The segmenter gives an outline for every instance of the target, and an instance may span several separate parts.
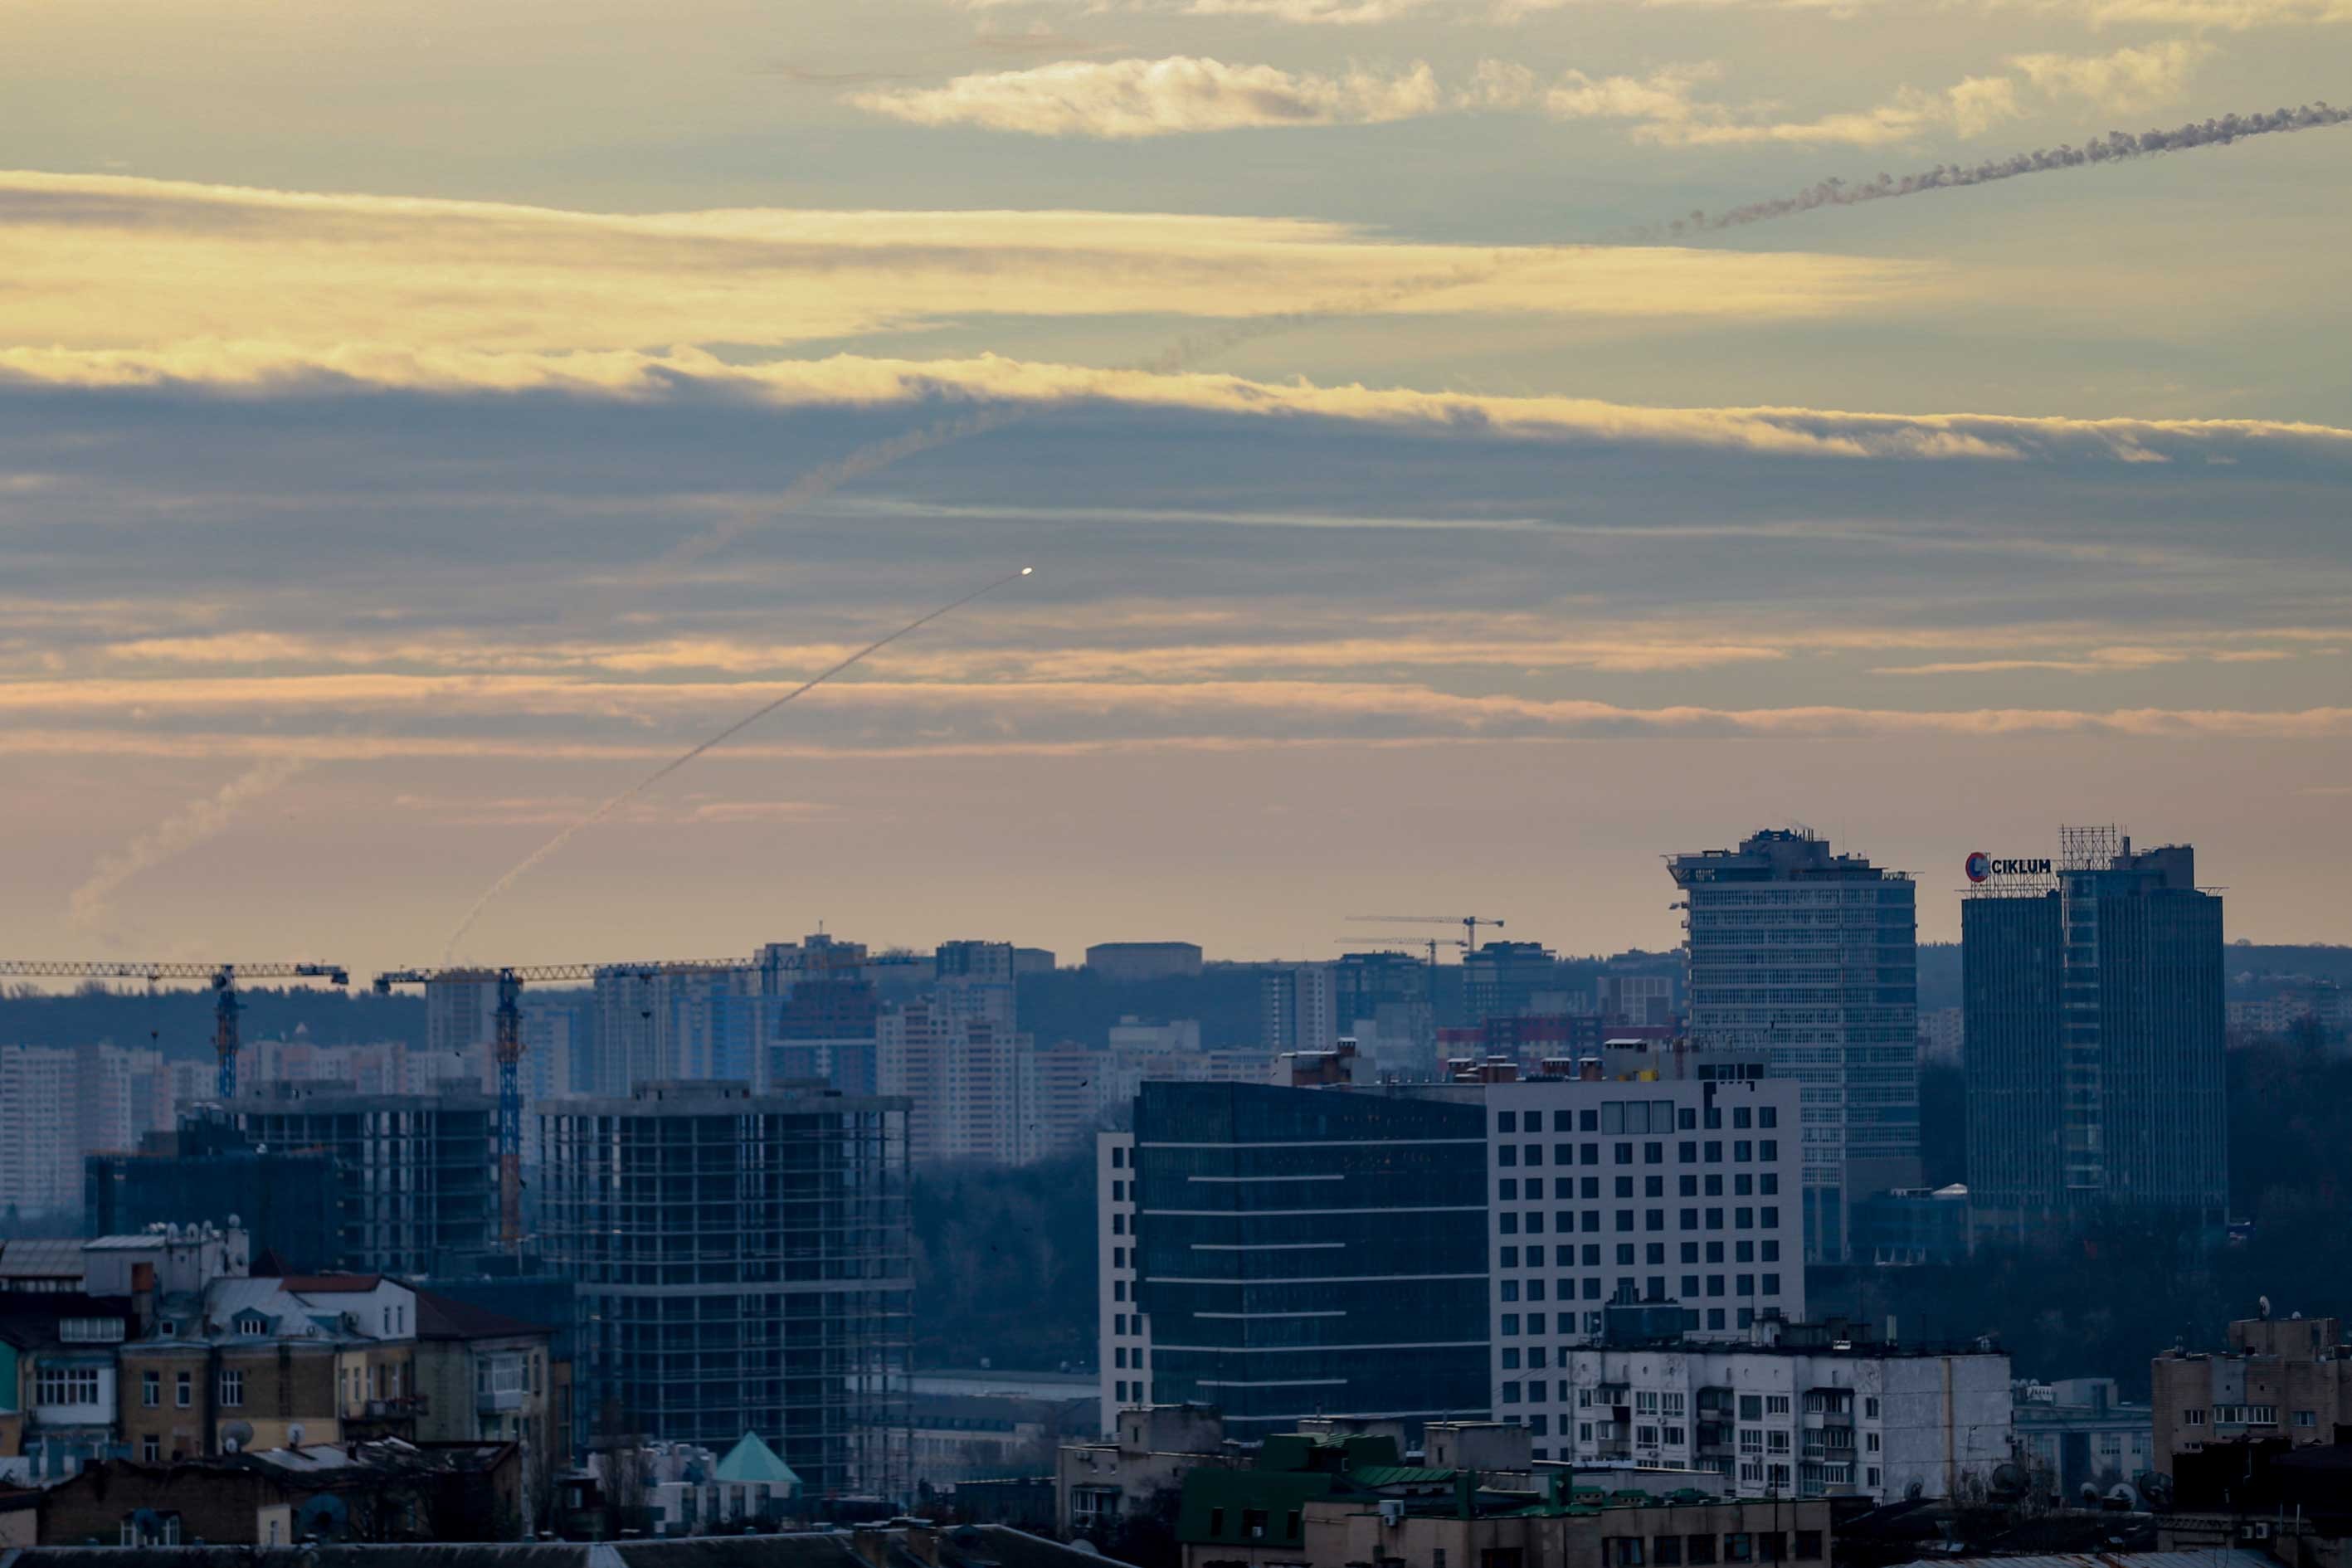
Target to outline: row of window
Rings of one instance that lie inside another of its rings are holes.
[[[1710,1131],[1724,1127],[1724,1108],[1711,1105],[1704,1108],[1678,1108],[1671,1099],[1655,1100],[1612,1101],[1579,1110],[1559,1109],[1551,1113],[1551,1131],[1559,1132],[1572,1131],[1642,1134],[1696,1130],[1702,1124]],[[1532,1110],[1523,1112],[1506,1110],[1496,1112],[1496,1131],[1500,1133],[1544,1131],[1544,1112]],[[1730,1107],[1730,1126],[1737,1131],[1756,1127],[1769,1129],[1777,1126],[1777,1107]]]
[[[1549,1192],[1556,1201],[1576,1200],[1594,1201],[1601,1198],[1601,1177],[1553,1177]],[[1738,1173],[1732,1176],[1731,1196],[1777,1195],[1780,1177],[1776,1171],[1753,1173]],[[1498,1178],[1497,1196],[1500,1201],[1541,1201],[1546,1194],[1545,1178]],[[1717,1173],[1706,1174],[1685,1173],[1677,1177],[1677,1196],[1725,1196],[1725,1176]],[[1663,1173],[1640,1177],[1639,1195],[1654,1198],[1666,1196]],[[1612,1179],[1612,1191],[1620,1199],[1636,1197],[1635,1176],[1622,1174]]]
[[[1713,1534],[1668,1535],[1603,1538],[1602,1563],[1609,1568],[1706,1568],[1719,1562],[1727,1563],[1820,1561],[1823,1554],[1823,1532],[1800,1530],[1792,1532],[1774,1531],[1725,1533],[1719,1540]]]
[[[1772,1296],[1780,1294],[1781,1278],[1777,1272],[1761,1274],[1743,1273],[1728,1277],[1719,1274],[1681,1276],[1678,1300],[1690,1300],[1704,1298]],[[1510,1303],[1521,1300],[1521,1281],[1507,1279],[1497,1282],[1500,1301]],[[1525,1280],[1525,1300],[1541,1303],[1546,1298],[1546,1282],[1539,1278]],[[1601,1300],[1602,1279],[1589,1277],[1581,1282],[1581,1298],[1586,1300]],[[1578,1282],[1571,1279],[1559,1280],[1557,1300],[1575,1300]],[[1666,1299],[1662,1289],[1666,1278],[1660,1276],[1650,1279],[1650,1300]],[[1529,1314],[1529,1333],[1540,1332],[1541,1314]],[[1502,1321],[1507,1324],[1516,1321],[1515,1314],[1505,1314]],[[1727,1277],[1733,1282],[1730,1290],[1725,1287]]]
[[[1550,1314],[1534,1313],[1525,1315],[1527,1335],[1544,1334],[1547,1321],[1557,1321],[1551,1331],[1564,1334],[1578,1333],[1579,1314],[1564,1310]],[[1707,1331],[1722,1331],[1731,1325],[1745,1331],[1754,1325],[1755,1309],[1748,1307],[1736,1308],[1736,1325],[1727,1322],[1727,1308],[1706,1308],[1704,1326]],[[1588,1310],[1581,1315],[1581,1333],[1590,1339],[1602,1333],[1603,1314]],[[1508,1371],[1519,1368],[1518,1349],[1507,1346],[1500,1352],[1502,1366]],[[1518,1335],[1517,1315],[1503,1314],[1499,1333]],[[1570,1346],[1561,1346],[1562,1366]],[[1538,1367],[1543,1363],[1538,1359],[1528,1364]],[[1542,1347],[1531,1347],[1529,1353],[1533,1354]]]
[[[2242,1405],[2217,1405],[2211,1407],[2211,1422],[2217,1426],[2274,1426],[2278,1424],[2277,1406],[2268,1404],[2245,1404]],[[2207,1423],[2207,1411],[2201,1407],[2192,1407],[2183,1411],[2183,1426],[2200,1426]],[[2293,1425],[2301,1427],[2316,1426],[2316,1412],[2298,1409],[2292,1414]]]
[[[1739,1206],[1731,1210],[1734,1229],[1778,1229],[1781,1221],[1777,1205],[1760,1207]],[[1538,1234],[1546,1229],[1543,1211],[1501,1211],[1496,1217],[1500,1235]],[[1703,1211],[1695,1206],[1679,1210],[1677,1230],[1723,1230],[1726,1209],[1710,1206]],[[1640,1228],[1649,1232],[1664,1232],[1666,1228],[1664,1209],[1654,1208],[1642,1212]],[[1636,1210],[1615,1210],[1613,1229],[1620,1234],[1634,1231]],[[1580,1230],[1588,1235],[1601,1231],[1601,1211],[1589,1210],[1582,1213]],[[1574,1213],[1560,1210],[1553,1226],[1559,1234],[1570,1234],[1578,1228]]]
[[[1561,1243],[1550,1249],[1549,1268],[1601,1267],[1603,1256],[1601,1244],[1583,1244],[1580,1249],[1574,1244]],[[1775,1238],[1759,1240],[1738,1239],[1731,1243],[1730,1261],[1775,1263],[1780,1260],[1780,1243]],[[1679,1261],[1685,1265],[1726,1263],[1726,1242],[1715,1240],[1706,1242],[1686,1241],[1678,1244]],[[1548,1267],[1545,1247],[1532,1244],[1525,1247],[1505,1246],[1499,1248],[1499,1268],[1518,1268],[1523,1251],[1527,1268],[1532,1270]],[[1654,1267],[1665,1265],[1667,1243],[1652,1242],[1640,1245],[1642,1262]],[[1618,1243],[1613,1254],[1618,1267],[1635,1267],[1637,1243]]]
[[[1545,1144],[1533,1142],[1498,1143],[1494,1146],[1495,1163],[1501,1168],[1538,1167],[1545,1163]],[[1601,1165],[1601,1142],[1586,1142],[1579,1143],[1558,1142],[1551,1145],[1551,1162],[1555,1166]],[[1677,1163],[1718,1164],[1724,1163],[1726,1144],[1722,1140],[1682,1140],[1675,1144]],[[1780,1158],[1778,1139],[1738,1140],[1729,1141],[1732,1163],[1774,1163]],[[1640,1143],[1640,1163],[1664,1164],[1666,1143],[1661,1139]],[[1635,1142],[1628,1141],[1611,1144],[1611,1163],[1617,1165],[1635,1164]]]

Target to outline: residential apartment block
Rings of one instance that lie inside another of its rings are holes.
[[[2013,1457],[2010,1358],[1990,1346],[1952,1352],[1875,1344],[1845,1325],[1766,1325],[1751,1345],[1586,1347],[1570,1350],[1554,1369],[1569,1413],[1552,1445],[1555,1457],[1582,1464],[1607,1462],[1712,1470],[1739,1497],[1815,1497],[1846,1489],[1880,1500],[1958,1497]]]
[[[1850,1207],[1868,1194],[1920,1184],[1916,889],[1908,876],[1878,868],[1801,830],[1768,830],[1748,837],[1737,848],[1673,856],[1668,870],[1686,899],[1689,963],[1688,1035],[1700,1047],[1762,1050],[1776,1075],[1801,1085],[1802,1208],[1807,1260],[1838,1263],[1850,1254]]]
[[[2352,1347],[2343,1343],[2340,1321],[2333,1317],[2273,1319],[2266,1316],[2231,1323],[2225,1351],[2209,1353],[2174,1350],[2154,1358],[2151,1370],[2154,1466],[2169,1475],[2179,1454],[2250,1438],[2284,1438],[2296,1446],[2333,1443],[2340,1424],[2352,1424]]]

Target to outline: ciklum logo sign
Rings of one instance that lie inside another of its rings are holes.
[[[1969,853],[1965,861],[1966,875],[1972,883],[1982,883],[1994,877],[2045,877],[2053,874],[2053,861],[2049,858],[1996,858],[1980,851]]]

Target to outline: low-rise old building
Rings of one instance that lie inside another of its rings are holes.
[[[2333,1443],[2338,1423],[2352,1421],[2352,1349],[2342,1342],[2339,1320],[2331,1317],[2273,1319],[2266,1315],[2230,1324],[2227,1350],[2216,1353],[2173,1350],[2155,1358],[2151,1369],[2155,1467],[2172,1475],[2176,1458],[2213,1443],[2279,1436],[2298,1447]]]
[[[1578,1486],[1568,1468],[1540,1463],[1532,1470],[1487,1472],[1475,1468],[1402,1464],[1392,1439],[1382,1436],[1319,1437],[1301,1434],[1267,1438],[1251,1469],[1195,1471],[1186,1480],[1176,1532],[1186,1568],[1344,1568],[1363,1563],[1399,1568],[1709,1568],[1716,1564],[1827,1564],[1831,1543],[1831,1507],[1825,1500],[1736,1500],[1689,1488],[1661,1494]]]
[[[1239,1449],[1227,1445],[1222,1415],[1213,1407],[1187,1405],[1130,1408],[1118,1413],[1112,1433],[1095,1442],[1063,1446],[1056,1455],[1055,1484],[1057,1521],[1063,1535],[1101,1534],[1122,1521],[1163,1512],[1171,1518],[1187,1474],[1202,1467],[1227,1468],[1238,1462]]]
[[[552,1329],[511,1319],[470,1303],[422,1289],[415,1292],[415,1432],[420,1442],[511,1442],[520,1447],[526,1486],[525,1513],[536,1521],[546,1507],[555,1472],[570,1457],[571,1410],[570,1363],[555,1360],[551,1352]]]
[[[131,1331],[134,1304],[126,1298],[91,1296],[75,1291],[44,1290],[0,1295],[0,1474],[19,1483],[53,1481],[71,1474],[86,1461],[105,1456],[115,1441],[119,1348]]]
[[[2153,1469],[2151,1406],[2121,1401],[2113,1378],[2082,1378],[2046,1383],[2020,1381],[2014,1387],[2014,1415],[2020,1456],[2036,1473],[2046,1476],[2061,1499],[2073,1501],[2088,1487],[2104,1495]]]
[[[308,1542],[500,1541],[524,1538],[520,1458],[513,1444],[418,1446],[394,1439],[268,1449],[161,1464],[116,1459],[96,1461],[45,1494],[41,1534],[44,1545],[175,1546],[195,1542],[263,1548]]]

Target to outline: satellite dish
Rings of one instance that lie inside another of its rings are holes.
[[[2030,1480],[2025,1471],[2014,1463],[2005,1461],[1994,1468],[1990,1479],[1989,1489],[1994,1495],[2004,1498],[2021,1497],[2029,1489]]]
[[[1920,1500],[1924,1495],[1924,1482],[1915,1479],[1906,1486],[1905,1495],[1906,1500],[1916,1501]]]
[[[331,1494],[320,1494],[305,1500],[298,1510],[296,1526],[298,1532],[321,1540],[341,1540],[346,1535],[348,1527],[348,1507],[342,1498]]]
[[[302,1444],[304,1436],[304,1427],[297,1422],[288,1427],[286,1439],[289,1446],[299,1447]]]
[[[224,1447],[230,1453],[240,1452],[250,1445],[254,1436],[254,1430],[250,1424],[241,1420],[226,1423],[221,1429],[221,1438]]]

